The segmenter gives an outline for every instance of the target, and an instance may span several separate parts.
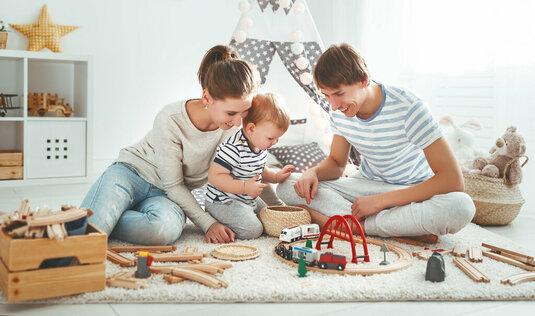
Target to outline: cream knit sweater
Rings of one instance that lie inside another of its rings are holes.
[[[235,132],[236,127],[225,131],[219,129],[212,131],[204,132],[197,129],[190,120],[185,107],[187,100],[183,100],[166,106],[159,112],[154,121],[152,130],[139,142],[132,146],[122,149],[117,160],[134,168],[143,179],[166,192],[168,198],[177,204],[193,222],[205,232],[216,220],[208,213],[203,210],[190,191],[206,184],[209,167],[214,158],[217,146]]]

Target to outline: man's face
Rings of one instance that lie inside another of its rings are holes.
[[[331,105],[333,111],[339,111],[348,117],[353,117],[357,115],[363,104],[366,98],[366,91],[364,83],[358,83],[347,85],[343,85],[343,84],[336,88],[320,88],[321,92],[323,93],[327,100]]]

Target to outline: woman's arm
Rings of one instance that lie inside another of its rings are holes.
[[[352,207],[352,212],[355,217],[361,218],[375,214],[386,208],[408,204],[414,202],[419,202],[427,200],[436,195],[464,191],[464,184],[460,168],[449,146],[444,139],[441,137],[423,150],[429,165],[434,172],[434,176],[416,185],[407,188],[376,195],[357,198]]]

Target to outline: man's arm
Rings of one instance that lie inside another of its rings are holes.
[[[424,153],[430,166],[434,173],[434,176],[416,185],[407,188],[376,195],[360,197],[352,204],[352,213],[358,218],[373,215],[387,208],[404,205],[414,202],[419,202],[427,200],[436,195],[464,191],[464,183],[461,171],[449,146],[444,139],[440,137],[430,145],[424,149]]]
[[[329,180],[338,178],[342,176],[344,171],[347,164],[348,159],[351,145],[343,136],[337,135],[333,135],[333,138],[330,152],[328,157],[317,166],[308,170],[311,172],[314,172],[319,180]]]

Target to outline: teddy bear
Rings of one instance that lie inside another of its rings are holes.
[[[526,145],[523,137],[516,133],[517,128],[514,126],[509,126],[503,136],[497,139],[495,145],[490,150],[491,156],[487,158],[479,157],[474,158],[473,167],[475,169],[481,170],[481,174],[490,177],[503,177],[506,164],[512,161],[507,171],[507,174],[510,184],[517,184],[521,183],[522,177],[522,172],[520,163],[517,158],[522,157],[526,151]]]

